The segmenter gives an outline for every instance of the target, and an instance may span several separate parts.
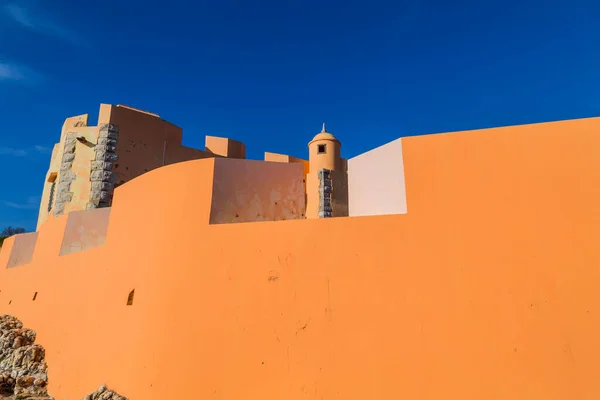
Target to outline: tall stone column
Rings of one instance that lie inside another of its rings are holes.
[[[73,194],[70,190],[71,184],[76,178],[75,174],[72,170],[73,162],[75,158],[76,140],[76,134],[71,132],[66,135],[63,149],[63,153],[58,180],[58,185],[56,191],[56,197],[53,208],[55,216],[63,215],[66,203],[71,202]]]
[[[118,156],[116,152],[116,147],[118,140],[118,127],[111,124],[100,124],[99,129],[98,144],[94,147],[95,157],[91,164],[91,172],[90,176],[91,184],[90,200],[87,206],[88,209],[95,208],[110,207],[112,204],[112,200],[116,179],[116,175],[113,171],[113,163],[118,160]]]
[[[332,185],[331,174],[331,170],[327,169],[321,169],[317,171],[319,182],[319,201],[318,218],[331,218],[333,215],[331,201]]]

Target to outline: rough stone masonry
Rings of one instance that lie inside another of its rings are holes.
[[[48,377],[47,372],[48,368],[45,359],[45,350],[41,345],[34,343],[36,338],[36,332],[30,329],[24,328],[22,322],[10,315],[0,315],[0,399],[13,400],[21,399],[40,400],[54,400],[47,392]],[[86,396],[81,400],[128,400],[102,384],[97,390]]]
[[[75,180],[76,176],[72,169],[73,162],[75,158],[76,140],[76,133],[67,133],[63,147],[63,155],[60,168],[59,177],[59,182],[56,191],[56,197],[53,209],[54,209],[54,215],[58,216],[64,213],[65,204],[72,200],[73,194],[70,190],[71,183]]]
[[[332,184],[331,175],[331,170],[327,169],[321,169],[318,171],[319,185],[319,201],[318,218],[331,218],[333,215],[331,201]]]
[[[91,175],[90,173],[91,186],[90,199],[87,205],[88,209],[94,208],[111,207],[114,187],[117,177],[113,170],[113,163],[119,159],[116,153],[116,147],[119,133],[117,125],[107,124],[100,124],[99,131],[98,142],[94,148],[95,156],[91,164]]]

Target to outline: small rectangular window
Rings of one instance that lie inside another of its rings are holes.
[[[319,144],[318,147],[318,153],[316,154],[325,154],[326,152],[326,144]]]

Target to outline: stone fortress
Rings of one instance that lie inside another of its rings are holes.
[[[59,142],[54,145],[49,168],[44,185],[38,220],[38,228],[50,215],[59,216],[70,212],[111,206],[115,188],[147,172],[160,167],[185,161],[208,158],[222,158],[245,159],[246,153],[244,144],[231,139],[207,136],[204,151],[182,146],[182,129],[162,119],[156,114],[121,105],[101,104],[97,126],[88,126],[88,114],[67,118],[63,125]],[[303,186],[305,202],[296,205],[294,215],[282,213],[273,216],[274,219],[331,217],[348,216],[348,188],[347,161],[340,156],[341,143],[335,136],[327,132],[324,123],[322,130],[309,143],[309,160],[273,153],[265,153],[264,161],[269,162],[301,164],[303,173]],[[231,222],[246,222],[266,219],[259,216]]]
[[[244,145],[231,139],[207,137],[204,151],[181,146],[182,130],[153,114],[123,106],[102,105],[97,126],[88,126],[87,115],[66,119],[45,180],[37,231],[8,237],[0,250],[0,396],[5,389],[18,396],[50,393],[57,400],[100,399],[162,400],[169,399],[271,400],[458,399],[599,399],[598,360],[600,356],[600,275],[597,270],[600,257],[600,117],[441,134],[403,137],[347,160],[341,157],[341,142],[324,128],[308,144],[308,160],[267,152],[263,160],[246,160]]]

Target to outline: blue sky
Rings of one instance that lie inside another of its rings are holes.
[[[249,158],[261,158],[264,150],[306,157],[306,144],[324,123],[343,142],[342,156],[351,157],[402,136],[595,116],[600,116],[600,3],[596,1],[435,0],[387,1],[278,1],[106,0],[99,2],[68,0],[0,0],[0,166],[3,178],[0,194],[0,229],[8,224],[34,230],[40,194],[52,146],[58,139],[64,118],[88,112],[94,124],[100,103],[125,104],[155,112],[184,129],[184,145],[202,147],[205,134],[235,138],[246,143]]]

